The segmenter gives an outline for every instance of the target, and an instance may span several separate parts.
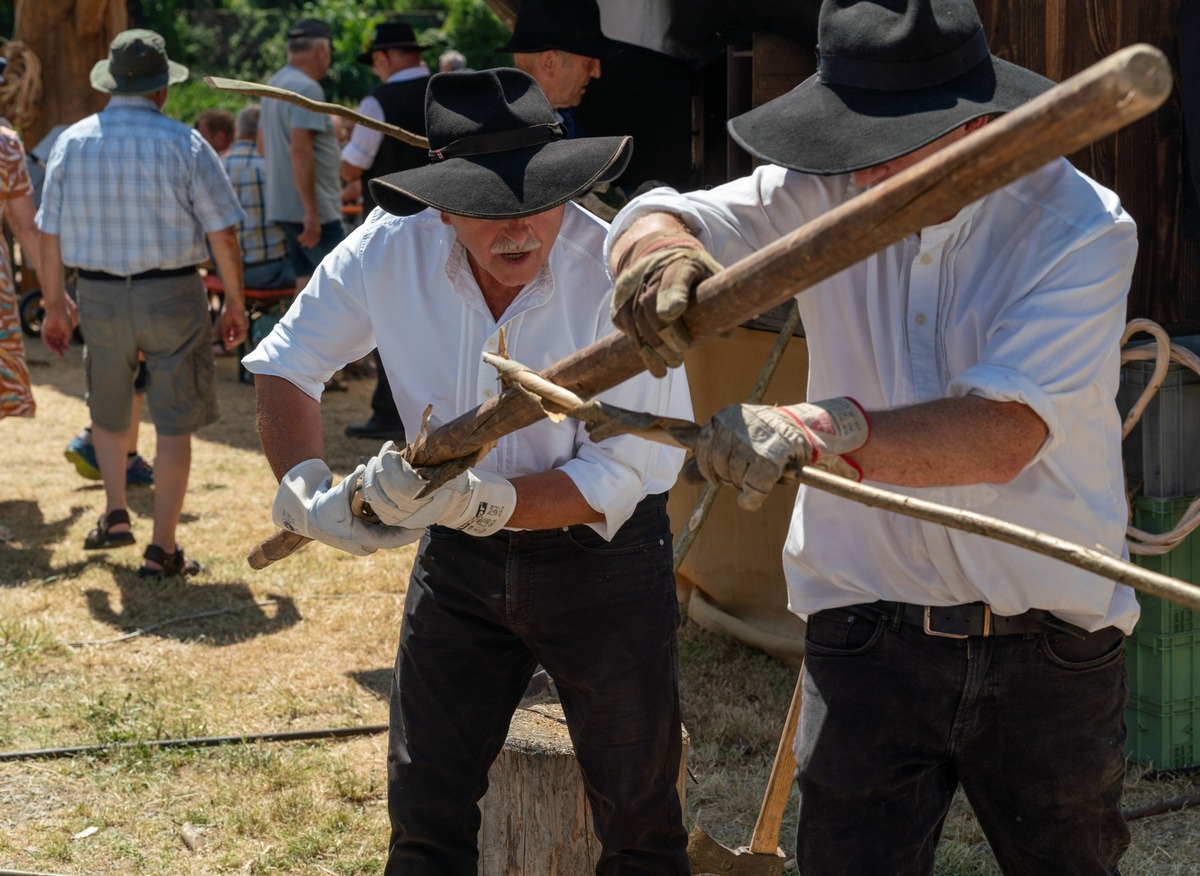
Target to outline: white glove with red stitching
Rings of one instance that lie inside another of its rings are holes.
[[[429,494],[418,498],[417,494],[429,484],[408,462],[391,441],[387,442],[366,465],[362,483],[362,497],[383,523],[420,531],[430,525],[437,524],[478,536],[487,536],[504,527],[515,509],[517,492],[510,481],[494,473],[469,469]]]
[[[703,477],[710,482],[734,486],[740,490],[738,505],[753,510],[761,506],[768,492],[781,478],[790,463],[815,466],[857,481],[862,479],[861,469],[847,456],[865,445],[870,434],[867,415],[855,400],[843,397],[818,402],[779,407],[764,405],[731,405],[721,410],[703,428],[694,450],[696,464]]]

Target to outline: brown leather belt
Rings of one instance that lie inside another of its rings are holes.
[[[994,615],[990,606],[982,602],[947,606],[929,606],[892,602],[876,602],[865,607],[889,618],[898,618],[903,622],[920,627],[927,635],[950,638],[985,637],[990,636],[1044,634],[1055,632],[1068,634],[1081,638],[1090,635],[1084,630],[1042,609],[1032,609],[1015,616]]]

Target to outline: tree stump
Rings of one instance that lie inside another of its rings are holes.
[[[560,704],[553,703],[516,710],[504,748],[489,771],[489,790],[481,801],[482,822],[479,836],[480,876],[591,876],[601,847],[592,830],[590,809]],[[687,731],[683,729],[683,744],[678,785],[682,805],[688,743]]]

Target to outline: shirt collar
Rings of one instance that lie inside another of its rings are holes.
[[[155,102],[148,98],[142,95],[119,95],[115,94],[111,96],[109,101],[105,109],[128,108],[146,110],[151,110],[155,112],[161,112]]]
[[[403,69],[393,74],[386,80],[386,84],[395,83],[429,76],[429,68],[423,63],[415,66]]]

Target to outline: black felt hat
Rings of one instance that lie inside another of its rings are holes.
[[[556,49],[592,58],[605,58],[611,56],[620,48],[620,44],[606,37],[601,29],[599,8],[595,0],[521,0],[511,39],[497,51],[513,53],[528,53]]]
[[[632,151],[632,137],[598,137],[567,140],[562,124],[532,77],[516,69],[502,68],[480,71],[458,71],[435,74],[430,79],[426,94],[426,126],[431,164],[377,178],[370,182],[371,195],[379,206],[396,215],[412,215],[427,206],[456,215],[488,219],[511,218],[536,214],[557,206],[598,183],[613,180],[625,169]]]
[[[370,45],[357,57],[357,62],[369,65],[373,51],[391,48],[401,48],[416,49],[423,48],[417,40],[412,24],[406,22],[384,22],[376,25]]]
[[[747,151],[774,164],[814,174],[846,173],[882,163],[920,148],[974,118],[1010,111],[1054,85],[1049,79],[991,55],[973,0],[824,0],[818,21],[818,72],[787,93],[729,121],[730,135]]]

